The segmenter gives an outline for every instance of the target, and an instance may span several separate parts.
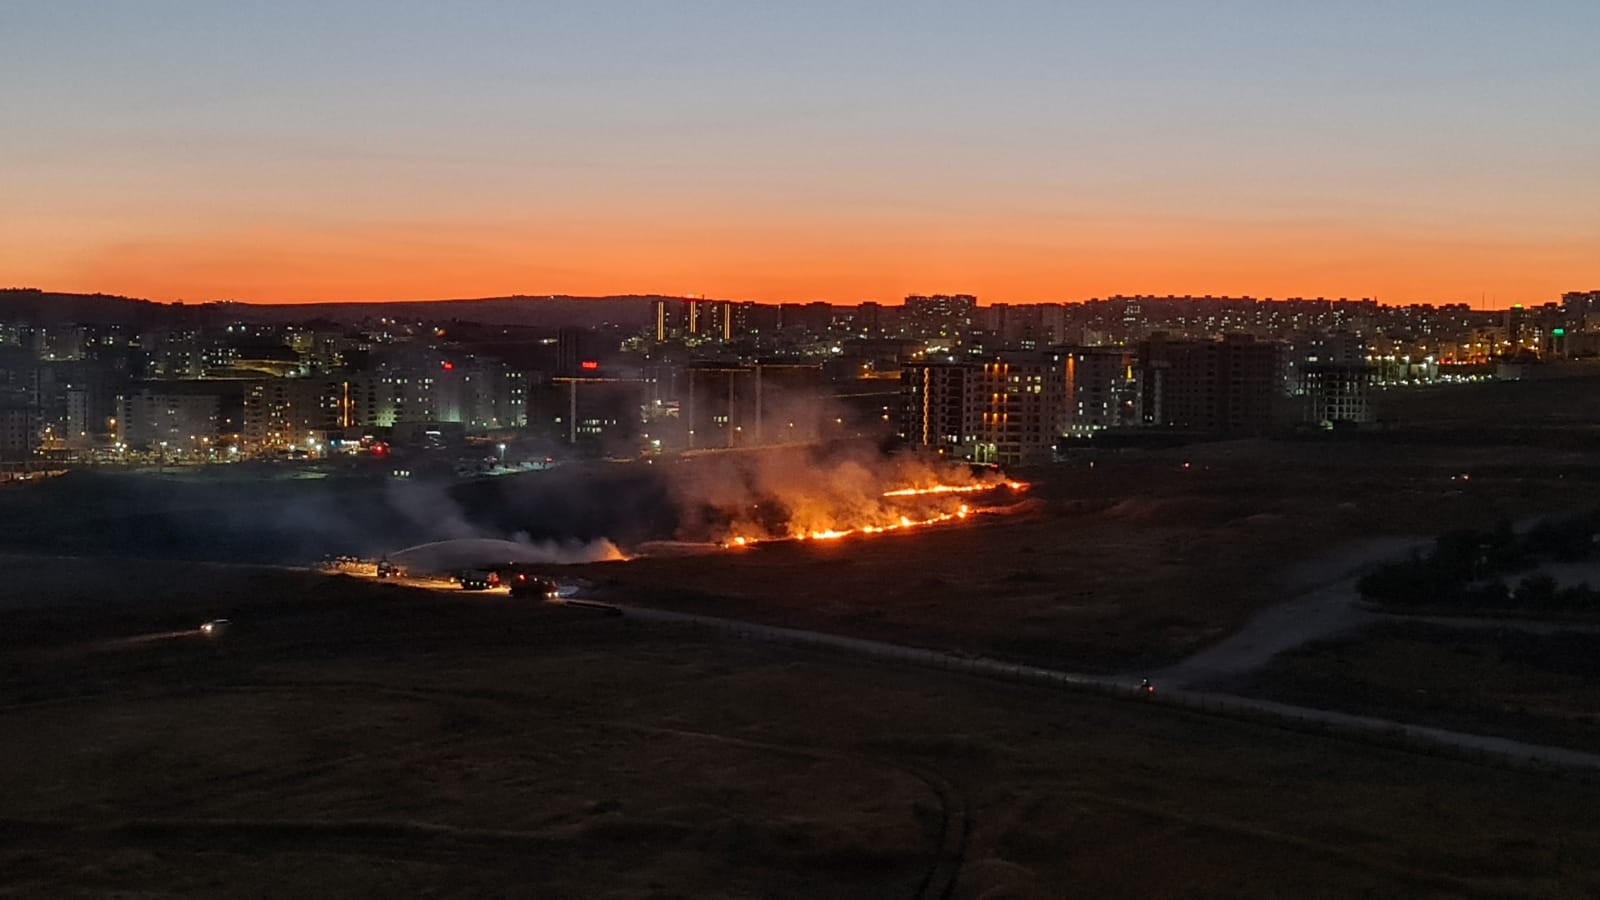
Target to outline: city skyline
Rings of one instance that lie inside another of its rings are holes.
[[[906,294],[963,291],[989,302],[1063,302],[1115,295],[1322,296],[1497,307],[1548,302],[1597,280],[1600,132],[1585,99],[1600,70],[1586,43],[1600,28],[1600,9],[1581,3],[1475,4],[1468,8],[1230,4],[1221,7],[901,6],[699,4],[691,7],[481,4],[450,10],[356,2],[229,9],[186,3],[121,8],[69,2],[20,4],[2,15],[15,49],[0,66],[0,94],[13,122],[0,181],[0,279],[10,284],[188,301],[376,301],[506,295],[691,294],[754,301],[896,302]]]

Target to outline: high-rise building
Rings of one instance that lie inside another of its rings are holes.
[[[698,299],[685,301],[687,321],[684,331],[685,336],[702,341],[725,342],[732,339],[733,333],[732,304],[724,301]]]
[[[1134,426],[1140,424],[1137,357],[1127,347],[1065,347],[1059,350],[1064,370],[1066,401],[1067,435],[1087,436],[1104,429]]]
[[[736,322],[736,305],[726,301],[694,298],[690,299],[662,298],[654,302],[654,337],[656,341],[683,340],[702,342],[726,342],[732,340],[739,329]]]
[[[1068,338],[1066,331],[1066,309],[1063,303],[1045,303],[1039,305],[1041,312],[1041,328],[1043,341],[1048,344],[1058,344],[1067,342]]]
[[[967,385],[976,367],[962,363],[910,363],[901,368],[902,438],[913,447],[942,454],[962,456],[971,437],[967,429]]]
[[[687,324],[687,311],[685,301],[673,298],[657,298],[653,304],[654,339],[657,343],[682,338]]]
[[[640,450],[642,411],[651,385],[642,379],[580,376],[576,377],[558,377],[532,388],[529,397],[528,425],[538,435],[598,455],[633,456]]]
[[[983,463],[1029,464],[1049,461],[1069,422],[1064,354],[1047,351],[1005,351],[975,363],[911,363],[902,368],[902,437],[912,446]]]
[[[988,313],[986,327],[999,341],[1002,347],[1020,349],[1032,349],[1045,347],[1058,342],[1061,330],[1060,307],[1056,305],[1053,317],[1046,315],[1051,309],[1045,305],[1035,304],[1016,305],[1012,304],[994,304],[983,311]]]
[[[1600,290],[1566,292],[1562,296],[1562,307],[1573,326],[1580,328],[1590,325],[1600,326]]]
[[[730,364],[698,363],[685,367],[679,413],[685,429],[685,445],[687,449],[727,448],[736,446],[736,430],[742,430],[742,425],[735,420],[736,403],[735,396],[739,382],[749,371],[746,367]]]
[[[822,365],[813,363],[761,363],[750,365],[699,363],[684,367],[680,398],[680,415],[685,431],[685,445],[690,449],[748,447],[814,441],[821,433],[821,413]]]
[[[888,315],[884,306],[880,303],[872,301],[860,303],[849,315],[849,331],[853,336],[875,338],[885,335]]]
[[[584,363],[589,362],[594,364],[590,368],[598,368],[597,338],[591,330],[573,327],[562,327],[557,334],[557,352],[555,374],[566,376],[576,376],[585,372]]]
[[[33,458],[39,447],[39,436],[40,430],[38,410],[34,407],[0,405],[0,461],[25,461]]]
[[[1365,345],[1360,338],[1347,332],[1313,337],[1304,344],[1295,370],[1302,421],[1330,426],[1347,423],[1367,423],[1372,419],[1369,399],[1372,376]]]
[[[737,339],[752,337],[760,338],[774,336],[781,326],[781,311],[778,306],[769,304],[759,304],[752,301],[744,301],[730,305],[731,328],[733,337]]]
[[[790,335],[798,337],[821,337],[827,335],[833,327],[835,315],[835,308],[832,304],[824,302],[802,303],[784,303],[779,305],[779,323],[781,330]]]
[[[1281,346],[1273,342],[1259,342],[1247,335],[1230,335],[1221,340],[1168,341],[1164,334],[1154,335],[1139,346],[1142,419],[1148,424],[1216,433],[1257,433],[1267,430],[1277,419],[1278,399],[1282,394]]]
[[[974,329],[977,311],[977,301],[974,295],[957,294],[953,295],[913,295],[905,297],[905,305],[903,326],[913,337],[962,337]]]
[[[109,421],[116,413],[116,397],[121,381],[106,367],[92,360],[43,363],[39,369],[39,401],[42,423],[49,433],[51,446],[58,449],[85,449],[104,439],[109,432]]]
[[[158,385],[150,385],[119,396],[116,437],[121,443],[134,450],[160,451],[164,457],[206,458],[214,452],[219,434],[221,397],[216,393],[175,392]]]
[[[14,407],[23,406],[37,407],[41,401],[41,367],[31,350],[15,347],[2,347],[0,351],[0,404]]]
[[[761,362],[750,367],[750,376],[743,381],[743,392],[736,395],[737,409],[744,427],[739,445],[756,446],[817,440],[821,433],[823,365],[814,363],[782,362]]]
[[[271,378],[252,381],[244,391],[241,441],[244,452],[252,455],[275,454],[293,447],[306,447],[311,441],[324,439],[327,432],[346,427],[344,419],[347,380],[333,377]]]
[[[39,447],[41,424],[40,368],[34,350],[20,346],[0,347],[0,459],[12,461],[32,458]]]
[[[194,329],[161,329],[146,331],[139,336],[139,344],[148,357],[149,373],[154,377],[168,379],[196,379],[204,376],[206,359],[201,333]]]
[[[971,435],[968,457],[975,462],[1015,465],[1047,462],[1052,458],[1057,441],[1065,433],[1068,422],[1064,355],[1047,351],[1005,351],[976,366],[976,378],[969,378],[967,389],[967,428]]]

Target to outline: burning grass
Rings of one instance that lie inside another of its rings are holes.
[[[1246,441],[1097,459],[1096,463],[1015,473],[1030,484],[1020,498],[998,473],[970,480],[878,481],[873,508],[932,500],[971,508],[966,519],[868,536],[853,532],[816,539],[748,541],[740,552],[717,552],[712,542],[691,559],[651,553],[629,563],[575,567],[570,574],[592,580],[597,593],[616,600],[1015,659],[1076,670],[1140,671],[1165,665],[1225,637],[1261,608],[1346,576],[1345,545],[1380,535],[1413,535],[1590,503],[1600,490],[1600,476],[1589,466],[1550,465],[1552,454],[1448,447],[1426,449],[1375,442],[1358,454],[1341,444]],[[941,485],[989,484],[991,490],[937,491]],[[1448,477],[1470,469],[1474,478],[1465,485]],[[849,524],[823,523],[817,529],[845,532]]]
[[[1008,481],[998,485],[938,485],[927,488],[911,488],[886,491],[881,495],[887,499],[914,498],[923,502],[896,515],[892,507],[887,507],[880,513],[893,518],[874,517],[858,525],[808,530],[798,529],[791,523],[784,533],[761,535],[735,534],[721,543],[726,547],[745,547],[777,540],[836,540],[856,535],[874,535],[961,522],[977,514],[997,514],[1018,510],[1019,504],[973,506],[967,502],[960,502],[951,507],[945,502],[926,503],[931,497],[944,502],[951,497],[981,492],[992,496],[1002,491],[1014,494],[1026,490],[1026,482]]]
[[[680,540],[704,540],[726,547],[744,547],[773,541],[838,539],[959,522],[975,514],[1013,503],[1028,484],[1007,478],[995,468],[959,464],[907,454],[887,457],[859,452],[836,455],[799,450],[724,459],[717,466],[683,470],[674,483],[684,518],[678,536]]]

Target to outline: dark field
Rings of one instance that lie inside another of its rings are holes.
[[[1397,424],[1414,435],[1480,443],[1510,442],[1523,444],[1542,443],[1582,446],[1600,436],[1600,363],[1589,361],[1552,365],[1549,377],[1506,382],[1391,389],[1377,393],[1373,409],[1379,418]]]
[[[136,600],[183,575],[151,564],[129,575],[121,597],[74,608],[0,611],[4,733],[0,746],[0,892],[57,896],[144,895],[881,896],[1064,896],[1083,890],[1097,897],[1436,895],[1590,896],[1600,889],[1596,787],[1117,701],[639,625],[597,613],[266,571],[209,574],[210,596],[169,596],[157,614]],[[187,626],[220,610],[236,623],[221,641],[186,634],[137,642],[115,639]],[[8,571],[37,573],[49,565],[7,559]]]
[[[1292,703],[1330,708],[1586,750],[1600,750],[1600,633],[1535,633],[1503,628],[1455,628],[1432,624],[1397,622],[1376,626],[1339,640],[1310,645],[1281,656],[1246,685],[1246,692]]]

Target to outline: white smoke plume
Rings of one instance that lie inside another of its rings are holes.
[[[755,540],[796,537],[822,533],[891,526],[909,520],[921,521],[958,513],[968,496],[958,491],[937,494],[884,496],[890,492],[943,485],[953,488],[999,488],[1008,482],[999,472],[912,454],[886,456],[858,446],[848,451],[789,448],[748,453],[711,454],[679,464],[670,484],[683,516],[680,538],[722,540],[742,536]]]
[[[581,541],[512,541],[489,538],[459,538],[431,542],[388,554],[389,561],[412,569],[442,571],[501,563],[537,565],[569,564],[626,559],[625,555],[609,540]]]

